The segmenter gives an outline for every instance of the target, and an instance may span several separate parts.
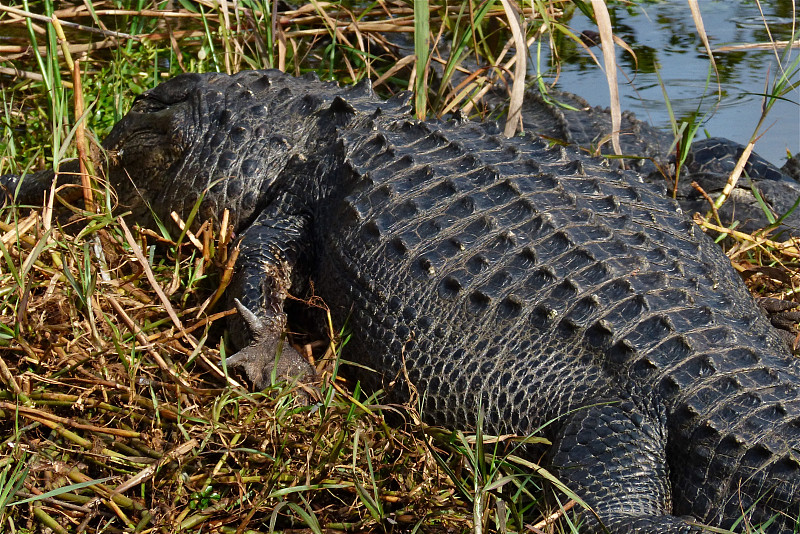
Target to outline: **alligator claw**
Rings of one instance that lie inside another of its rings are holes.
[[[243,305],[238,299],[234,299],[235,304],[251,332],[253,341],[246,347],[226,359],[226,366],[242,368],[249,379],[257,389],[263,389],[276,381],[293,380],[306,381],[314,377],[315,372],[312,366],[294,349],[288,343],[284,344],[280,355],[276,357],[280,343],[280,333],[276,334],[271,333],[269,328],[250,310]]]
[[[800,321],[800,304],[793,302],[775,298],[763,297],[756,300],[760,307],[772,324],[777,330],[778,335],[788,344],[790,349],[793,353],[797,353],[800,347],[797,347],[797,326]]]

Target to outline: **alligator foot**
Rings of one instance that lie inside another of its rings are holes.
[[[256,388],[262,389],[275,382],[292,380],[307,381],[315,376],[314,368],[294,349],[287,343],[283,345],[282,351],[279,352],[280,340],[280,333],[272,333],[267,325],[237,299],[233,300],[252,335],[252,341],[249,345],[230,357],[226,359],[226,366],[242,368]]]
[[[777,331],[780,336],[789,346],[793,353],[797,353],[800,349],[797,345],[797,326],[800,321],[800,304],[793,302],[775,298],[763,297],[756,300],[760,307]]]

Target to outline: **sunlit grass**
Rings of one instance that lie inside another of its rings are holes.
[[[226,344],[217,345],[227,314],[219,299],[234,257],[229,234],[208,224],[193,238],[130,228],[110,210],[113,198],[96,178],[83,187],[94,208],[75,211],[71,220],[10,205],[0,211],[3,231],[0,302],[0,346],[6,347],[0,374],[6,387],[0,396],[7,445],[16,444],[0,470],[0,495],[6,504],[0,522],[18,529],[30,524],[57,531],[167,528],[232,532],[238,527],[268,531],[299,526],[312,530],[372,530],[398,526],[438,531],[467,530],[475,526],[490,531],[523,529],[523,522],[541,518],[542,478],[502,460],[488,472],[481,456],[465,454],[466,437],[414,424],[395,428],[384,422],[379,399],[340,387],[333,345],[309,344],[323,373],[320,385],[298,396],[291,385],[256,394],[245,391],[219,367]],[[78,145],[86,142],[83,159],[91,171],[93,149],[140,92],[183,70],[235,72],[240,69],[278,67],[298,74],[310,70],[347,83],[388,71],[402,61],[384,35],[410,38],[415,26],[411,11],[401,7],[389,17],[376,5],[364,7],[317,3],[274,14],[267,5],[243,3],[228,8],[184,1],[177,12],[146,10],[141,3],[121,13],[95,6],[91,21],[104,23],[103,48],[87,51],[88,34],[72,31],[59,43],[53,25],[32,16],[18,22],[37,48],[12,83],[4,87],[4,140],[0,173],[50,167],[79,155]],[[428,6],[432,30],[451,23],[480,30],[483,36],[467,42],[474,45],[491,33],[485,22],[505,15],[502,7],[482,6],[476,25],[445,6]],[[407,61],[380,89],[389,93],[414,87],[407,78],[415,67]],[[44,3],[41,12],[60,21],[77,20],[76,9]],[[432,70],[421,68],[419,93],[437,95]],[[74,62],[79,62],[80,80],[73,78]],[[77,124],[89,126],[83,142]],[[137,41],[114,32],[147,37]],[[87,109],[83,122],[75,107]],[[333,343],[342,337],[331,329]]]
[[[193,237],[127,228],[111,209],[113,195],[94,179],[95,209],[76,210],[71,220],[11,205],[0,210],[0,381],[0,418],[6,455],[0,462],[0,526],[48,528],[56,532],[146,530],[156,527],[204,532],[267,531],[301,528],[315,532],[388,530],[506,532],[554,528],[567,533],[580,531],[574,515],[577,497],[564,487],[549,507],[543,501],[545,485],[560,487],[551,474],[520,456],[513,442],[425,427],[407,406],[408,425],[388,425],[383,414],[394,411],[339,378],[336,356],[347,336],[328,323],[328,340],[296,339],[303,351],[313,355],[324,377],[314,389],[290,384],[251,394],[223,372],[225,310],[220,298],[234,257],[229,232],[208,225]],[[172,11],[139,2],[111,5],[39,3],[19,7],[64,23],[65,39],[59,39],[54,23],[24,14],[12,26],[19,30],[17,74],[3,80],[0,174],[47,168],[78,155],[76,101],[84,101],[88,166],[93,148],[143,91],[180,72],[235,71],[252,68],[278,68],[298,75],[311,70],[345,84],[371,78],[383,96],[410,89],[420,118],[481,106],[479,100],[492,86],[520,82],[514,66],[530,45],[546,43],[555,31],[580,44],[580,38],[560,20],[560,3],[537,1],[521,9],[526,29],[514,38],[507,19],[516,9],[504,2],[445,4],[422,1],[406,4],[326,2],[285,5],[245,0],[237,3],[180,1]],[[794,262],[796,251],[763,241],[748,249],[748,236],[739,236],[740,251],[733,262]],[[797,80],[797,62],[777,74],[767,98],[780,98]],[[70,59],[79,63],[82,89],[77,96]],[[591,2],[575,2],[589,13]],[[101,30],[96,34],[69,23]]]

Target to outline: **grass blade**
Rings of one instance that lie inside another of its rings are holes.
[[[428,0],[414,0],[414,35],[415,63],[416,75],[414,81],[414,91],[415,111],[418,119],[423,120],[427,117],[427,85],[430,54],[430,8]]]

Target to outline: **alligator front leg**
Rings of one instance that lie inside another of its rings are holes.
[[[691,534],[703,532],[702,528],[672,514],[671,487],[666,459],[667,430],[665,416],[656,409],[643,409],[632,402],[617,400],[580,409],[568,416],[564,426],[556,441],[553,462],[561,481],[581,496],[593,511],[582,511],[585,526],[590,527],[581,532],[621,534]]]
[[[273,202],[244,233],[240,242],[240,255],[229,293],[241,315],[231,319],[230,329],[234,344],[240,348],[239,352],[225,360],[228,367],[241,367],[257,389],[263,389],[275,379],[305,379],[314,376],[314,370],[302,356],[286,342],[278,355],[281,337],[286,327],[286,316],[282,307],[292,285],[292,279],[305,246],[310,217],[298,210],[293,210],[292,196],[287,194]]]

